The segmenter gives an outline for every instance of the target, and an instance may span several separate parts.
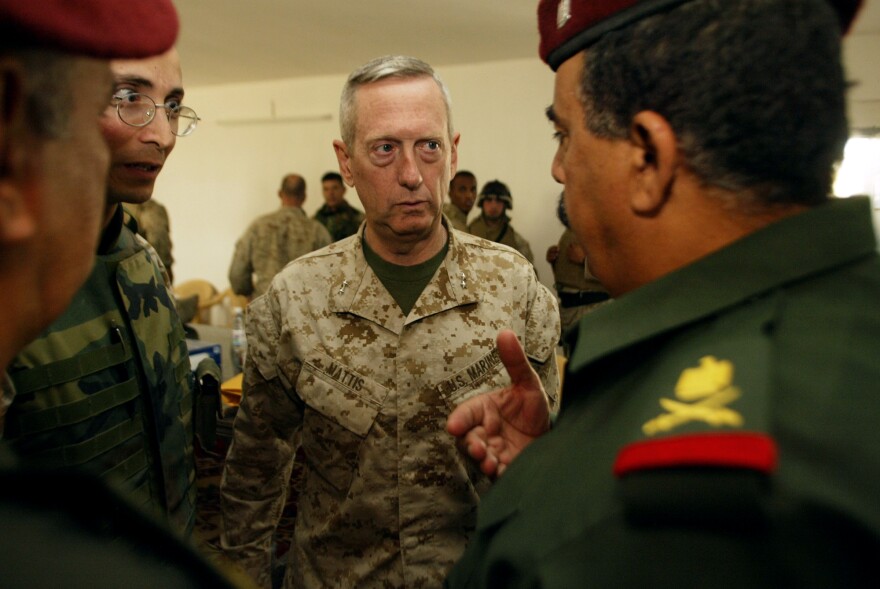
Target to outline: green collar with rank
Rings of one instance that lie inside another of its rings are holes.
[[[699,320],[775,288],[857,260],[877,256],[875,235],[870,213],[870,201],[862,196],[846,199],[836,199],[805,212],[782,220],[751,234],[712,254],[625,295],[585,316],[581,322],[581,329],[567,370],[574,373],[596,360],[648,338]]]

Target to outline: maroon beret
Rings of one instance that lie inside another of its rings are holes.
[[[542,59],[555,71],[565,61],[590,45],[607,32],[624,27],[651,15],[669,10],[690,0],[540,0],[538,8],[538,21],[540,36],[539,52]],[[829,0],[838,13],[842,33],[848,31],[863,0]]]
[[[45,47],[70,53],[100,58],[140,58],[161,54],[174,46],[179,30],[179,19],[171,0],[143,0],[137,1],[107,0],[0,0],[0,37],[5,37],[0,46],[21,45]]]

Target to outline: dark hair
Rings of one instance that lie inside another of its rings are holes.
[[[606,138],[626,138],[633,116],[644,109],[657,112],[671,123],[690,168],[706,184],[748,195],[762,204],[822,202],[830,192],[834,162],[840,158],[848,133],[845,111],[845,81],[840,56],[840,35],[837,18],[825,0],[693,0],[668,12],[648,17],[629,27],[606,34],[586,51],[582,83],[583,102],[590,132]]]
[[[460,177],[467,177],[472,179],[476,181],[475,175],[471,172],[467,170],[459,170],[455,174],[450,181],[450,186],[454,180]]]
[[[330,171],[324,174],[321,179],[321,183],[328,181],[336,181],[343,184],[343,179],[340,173]]]
[[[68,133],[68,123],[72,110],[73,98],[70,84],[74,58],[61,52],[40,48],[32,49],[5,49],[7,54],[21,61],[25,69],[24,89],[26,114],[31,130],[38,135],[46,139],[60,139]]]

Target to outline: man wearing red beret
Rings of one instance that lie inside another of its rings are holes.
[[[69,329],[71,310],[61,313],[76,294],[71,309],[78,313],[95,301],[95,273],[106,272],[107,261],[100,254],[95,271],[95,250],[116,246],[127,238],[117,228],[115,241],[109,238],[126,185],[148,198],[153,183],[140,177],[127,184],[118,169],[137,149],[134,138],[153,133],[167,154],[173,118],[187,113],[177,106],[182,94],[175,54],[170,53],[178,32],[177,14],[169,0],[120,5],[116,0],[43,0],[39,2],[0,1],[0,279],[5,300],[1,310],[5,335],[0,343],[0,362],[5,370],[15,353],[55,319],[57,323],[40,337],[73,351],[91,345],[81,332]],[[107,397],[88,385],[79,390],[80,400],[67,388],[39,390],[40,379],[24,378],[19,370],[27,352],[15,362],[13,379],[6,378],[0,396],[0,434],[4,434],[4,408],[12,401],[5,433],[18,435],[16,443],[0,445],[0,567],[3,587],[227,587],[231,586],[190,547],[108,488],[87,464],[66,470],[41,469],[55,450],[34,454],[13,452],[25,446],[22,441],[65,426],[65,434],[86,436],[87,424],[93,434],[105,424],[89,421],[89,411],[106,404]],[[130,118],[138,112],[137,90],[161,95],[163,129],[148,131],[149,120]],[[102,459],[112,467],[100,476],[117,482],[140,468],[116,454]],[[106,356],[84,353],[42,375],[58,382],[75,366],[86,366]],[[67,447],[63,454],[68,458],[96,453],[98,435],[81,444]],[[130,175],[148,175],[150,166],[128,161]],[[170,342],[167,319],[155,327]],[[125,118],[141,127],[125,135]],[[35,403],[43,404],[40,411],[18,411]],[[124,404],[121,385],[111,397]],[[144,268],[155,268],[146,256],[138,259]],[[120,322],[113,333],[121,334],[127,326]],[[180,443],[180,460],[189,459]],[[111,179],[108,193],[108,167],[112,165]],[[115,367],[118,377],[126,366]]]
[[[880,550],[880,439],[876,430],[880,411],[880,263],[867,199],[829,199],[833,170],[848,134],[840,41],[860,3],[823,0],[541,0],[539,11],[542,57],[556,72],[554,101],[548,113],[560,140],[551,173],[565,188],[565,207],[594,272],[616,300],[586,316],[573,340],[559,418],[551,425],[538,383],[511,333],[499,334],[499,351],[514,385],[460,405],[446,426],[487,474],[502,475],[480,505],[476,534],[447,581],[448,587],[876,587],[875,559]]]
[[[178,55],[174,49],[146,59],[112,60],[113,90],[100,117],[101,132],[111,151],[103,226],[95,268],[67,311],[16,357],[8,369],[17,392],[6,418],[5,436],[11,447],[31,464],[51,469],[77,468],[100,474],[165,518],[172,528],[187,537],[193,528],[195,489],[191,426],[191,375],[183,328],[165,280],[164,269],[154,249],[123,224],[122,202],[140,203],[151,198],[154,183],[177,139],[192,132],[197,120],[192,110],[181,105],[184,93]]]

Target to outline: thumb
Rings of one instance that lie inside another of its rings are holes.
[[[496,340],[500,358],[510,376],[512,386],[540,386],[538,377],[528,360],[524,351],[515,333],[511,330],[502,330],[498,335]]]

